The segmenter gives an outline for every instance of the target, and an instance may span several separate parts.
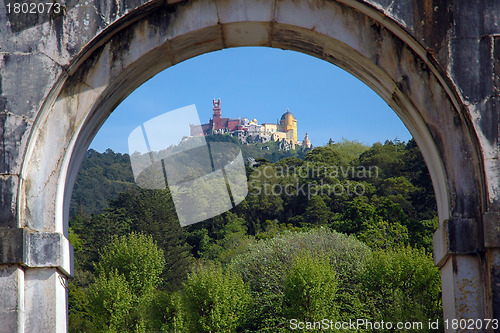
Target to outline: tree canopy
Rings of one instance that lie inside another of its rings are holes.
[[[307,151],[281,151],[271,143],[242,146],[243,154],[254,159],[246,165],[250,193],[241,203],[229,211],[200,223],[181,228],[169,190],[144,190],[134,185],[127,155],[107,151],[103,154],[90,150],[75,183],[69,237],[75,248],[75,278],[70,284],[70,332],[172,331],[185,332],[289,332],[291,318],[314,321],[326,317],[337,320],[364,318],[369,320],[414,321],[441,318],[440,278],[431,258],[433,232],[437,227],[436,206],[429,174],[415,142],[386,141],[369,147],[355,141],[344,140]],[[206,140],[234,142],[234,138],[213,135]],[[212,200],[209,194],[204,200],[209,206]]]

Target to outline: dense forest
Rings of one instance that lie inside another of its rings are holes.
[[[355,141],[344,140],[307,151],[280,151],[274,143],[242,145],[243,156],[252,160],[246,167],[249,191],[245,200],[231,210],[211,219],[184,228],[180,226],[169,190],[145,190],[134,185],[128,155],[108,151],[100,153],[90,149],[77,178],[71,206],[70,239],[75,248],[75,277],[70,283],[70,332],[290,332],[297,321],[310,323],[324,319],[340,322],[361,319],[371,322],[423,322],[423,331],[429,331],[428,320],[442,320],[440,275],[432,260],[432,234],[437,227],[436,206],[430,177],[415,142],[386,141],[369,147]],[[233,141],[231,137],[215,136],[207,139],[214,141]],[[378,332],[394,332],[394,329],[373,329]],[[360,328],[344,332],[370,331]]]
[[[118,194],[132,188],[136,187],[131,167],[130,158],[128,154],[115,153],[110,148],[103,153],[90,149],[83,161],[74,186],[72,198],[70,206],[70,216],[73,217],[77,215],[89,215],[103,213],[110,200],[116,198]],[[289,157],[297,157],[302,159],[306,156],[304,151],[294,150],[285,151],[279,149],[279,142],[269,142],[267,143],[258,143],[240,146],[244,158],[263,159],[273,162]],[[227,135],[215,135],[206,137],[206,142],[223,141],[239,144],[239,141],[234,137]]]

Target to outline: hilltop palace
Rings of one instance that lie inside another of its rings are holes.
[[[307,133],[302,142],[297,140],[297,121],[293,114],[288,110],[282,115],[280,120],[275,123],[263,123],[259,125],[256,119],[250,121],[246,118],[231,119],[221,117],[220,99],[217,100],[213,99],[213,118],[209,120],[209,124],[202,124],[201,126],[191,125],[191,136],[198,136],[214,134],[231,134],[237,137],[243,144],[254,143],[265,143],[271,141],[276,141],[280,143],[280,149],[286,150],[299,148],[304,149],[310,149],[312,146]]]

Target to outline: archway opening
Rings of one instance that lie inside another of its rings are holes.
[[[111,111],[138,86],[161,70],[197,55],[225,48],[241,46],[269,46],[303,52],[335,64],[355,75],[380,95],[402,119],[418,143],[429,169],[436,194],[440,225],[434,247],[435,260],[450,281],[463,278],[455,276],[449,257],[455,253],[474,253],[481,236],[475,225],[484,209],[483,171],[475,135],[454,88],[443,76],[441,71],[427,56],[425,50],[406,34],[404,30],[372,8],[355,2],[336,3],[319,1],[313,6],[293,1],[259,2],[240,4],[224,2],[213,3],[183,2],[155,9],[141,8],[137,21],[119,21],[96,38],[90,47],[80,54],[70,67],[65,78],[54,88],[34,126],[21,172],[18,212],[20,224],[32,230],[67,234],[67,216],[72,186],[80,163],[92,138]],[[480,317],[485,313],[484,304],[474,296],[482,294],[480,266],[475,258],[465,263],[477,279],[467,282],[475,292],[464,294],[459,290],[448,290],[443,302],[450,319],[462,304],[467,304],[467,316]],[[448,226],[443,222],[451,217],[458,217],[457,224],[464,225],[474,231],[468,239],[445,239]],[[454,161],[465,158],[471,161],[456,167]],[[47,154],[55,158],[43,160]]]
[[[131,231],[151,235],[168,259],[168,271],[161,276],[163,283],[157,289],[171,298],[186,282],[185,273],[191,270],[192,260],[210,262],[198,271],[190,271],[202,278],[217,278],[209,274],[219,266],[237,267],[259,308],[278,308],[290,300],[290,286],[270,283],[272,275],[291,280],[294,276],[285,274],[286,270],[319,269],[315,257],[324,256],[341,263],[327,263],[335,268],[314,274],[330,274],[326,289],[341,309],[324,315],[353,320],[366,316],[373,320],[397,321],[423,319],[413,316],[415,309],[396,314],[394,309],[412,307],[399,296],[392,298],[367,296],[376,292],[385,293],[380,286],[369,288],[366,281],[375,280],[391,284],[390,289],[413,295],[425,295],[427,306],[421,305],[422,315],[436,320],[440,317],[439,278],[430,258],[418,251],[432,252],[432,234],[437,226],[437,215],[431,182],[421,155],[400,121],[382,100],[356,79],[329,64],[305,55],[276,50],[242,48],[204,55],[178,65],[159,74],[131,94],[112,115],[115,125],[99,132],[92,146],[102,152],[90,151],[77,181],[71,212],[72,242],[77,244],[77,275],[70,297],[70,328],[77,330],[88,326],[77,300],[90,290],[90,300],[105,292],[100,276],[111,273],[91,269],[91,261],[99,262],[99,250],[129,246],[136,240],[129,235]],[[237,131],[224,127],[224,131],[205,133],[208,142],[227,140],[241,144],[251,190],[245,200],[228,212],[182,230],[169,224],[179,224],[171,194],[164,196],[153,190],[145,191],[136,189],[128,157],[119,153],[129,153],[128,136],[135,128],[150,119],[199,99],[200,118],[213,121],[215,107],[212,103],[212,95],[222,95],[222,115],[231,119],[259,118],[255,125],[269,124],[266,117],[279,118],[290,107],[296,120],[299,138],[308,133],[317,151],[298,143],[293,147],[263,130],[257,135],[238,135]],[[285,312],[264,311],[253,317],[238,317],[241,322],[253,322],[242,329],[272,329],[282,324],[277,317],[303,312],[307,316],[318,316],[316,312],[285,305]],[[412,287],[402,292],[402,280],[388,281],[384,274],[394,273],[404,266],[433,275],[431,279],[407,270]],[[250,266],[264,267],[269,257],[281,264],[259,278]],[[251,58],[260,58],[269,68],[259,70],[257,63],[247,72],[234,72]],[[379,307],[383,303],[394,304],[394,308],[379,314],[364,312],[360,308]],[[269,282],[276,294],[273,300],[267,299],[261,288]],[[96,198],[113,200],[107,210],[95,206]],[[100,255],[107,266],[117,265],[105,252]],[[362,101],[344,96],[354,89],[364,89],[356,94]],[[292,63],[298,68],[288,77],[283,77]],[[172,82],[190,89],[177,88],[164,92]],[[307,82],[314,82],[322,87],[307,91]],[[293,248],[304,242],[309,243],[301,253]],[[219,279],[231,278],[227,271],[221,270]],[[335,84],[344,85],[343,91],[333,92]],[[359,136],[370,131],[379,139]],[[169,325],[176,320],[172,317],[162,324]],[[382,117],[377,131],[371,128]],[[318,118],[332,116],[330,123]],[[266,252],[268,257],[248,254]],[[114,243],[113,237],[121,237],[121,243]],[[178,239],[172,243],[161,236]],[[320,246],[310,245],[315,240],[321,242]],[[322,284],[311,276],[311,283]],[[272,247],[276,241],[284,248]],[[349,274],[360,275],[351,281]],[[177,75],[190,76],[182,81]],[[165,310],[169,305],[156,303]],[[328,308],[331,304],[323,302],[321,306]],[[249,88],[243,93],[237,93],[244,87]],[[92,244],[93,250],[82,250]],[[284,90],[270,93],[273,88]],[[91,312],[95,323],[97,315]]]

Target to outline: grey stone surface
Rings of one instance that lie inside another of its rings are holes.
[[[479,242],[479,238],[477,224],[474,219],[452,219],[447,222],[448,229],[449,249],[450,253],[459,254],[474,254],[478,252],[482,246]]]
[[[73,255],[73,248],[65,237],[59,233],[48,233],[30,232],[23,228],[4,228],[0,230],[0,264],[19,264],[29,267],[56,267],[69,276],[73,273],[72,259]]]
[[[67,304],[66,279],[56,268],[33,268],[26,270],[24,278],[25,295],[24,296],[25,301],[24,308],[24,332],[67,332]]]
[[[0,319],[1,317],[0,333],[7,333],[18,332],[23,325],[22,320],[24,299],[19,297],[15,297],[12,295],[21,295],[24,287],[23,282],[23,270],[17,265],[0,265]]]
[[[59,279],[71,273],[71,250],[63,233],[68,232],[63,211],[70,197],[68,180],[74,179],[80,159],[95,132],[116,105],[143,82],[165,68],[194,56],[222,48],[248,45],[276,47],[304,52],[333,63],[349,71],[368,84],[395,110],[414,135],[430,169],[437,196],[441,227],[435,234],[435,261],[443,269],[445,315],[490,317],[500,313],[499,269],[500,179],[500,94],[500,1],[396,0],[189,0],[117,0],[61,1],[65,8],[63,15],[15,15],[5,12],[5,6],[13,0],[0,1],[0,161],[0,259],[9,265],[0,266],[0,299],[7,297],[10,302],[0,305],[1,331],[66,331],[65,290]],[[21,247],[14,239],[24,239]],[[12,264],[21,261],[23,267]]]
[[[29,233],[29,246],[27,250],[27,266],[32,267],[55,267],[60,266],[61,260],[61,247],[62,235],[55,233]]]
[[[500,318],[500,249],[497,247],[491,249],[488,253],[487,259],[490,263],[490,278],[492,282],[492,288],[491,292],[492,302],[492,309],[493,307],[492,316],[494,318]]]
[[[20,264],[24,262],[25,254],[25,248],[27,232],[21,228],[11,228],[7,229],[0,229],[0,264]]]
[[[0,113],[0,174],[8,175],[9,174],[19,174],[21,165],[20,162],[25,149],[29,131],[31,127],[31,123],[27,121],[25,117],[21,117],[10,113]]]
[[[18,225],[16,205],[17,201],[18,176],[14,175],[0,175],[0,228],[17,228]]]
[[[27,234],[24,252],[24,264],[29,267],[56,267],[64,274],[69,276],[73,274],[73,248],[67,239],[60,233],[44,233],[32,232]]]
[[[50,58],[42,54],[27,54],[16,52],[11,52],[7,53],[0,53],[0,72],[2,105],[5,112],[26,118],[33,121],[52,87],[62,73],[62,68]]]
[[[500,248],[500,211],[491,211],[483,214],[484,232],[484,246],[487,248]],[[496,271],[500,271],[499,267]]]
[[[22,301],[15,297],[12,297],[11,292],[19,292],[19,286],[18,281],[19,269],[17,265],[0,265],[0,298],[2,301],[2,307],[0,308],[2,311],[13,312],[17,311],[20,305],[19,302]]]

